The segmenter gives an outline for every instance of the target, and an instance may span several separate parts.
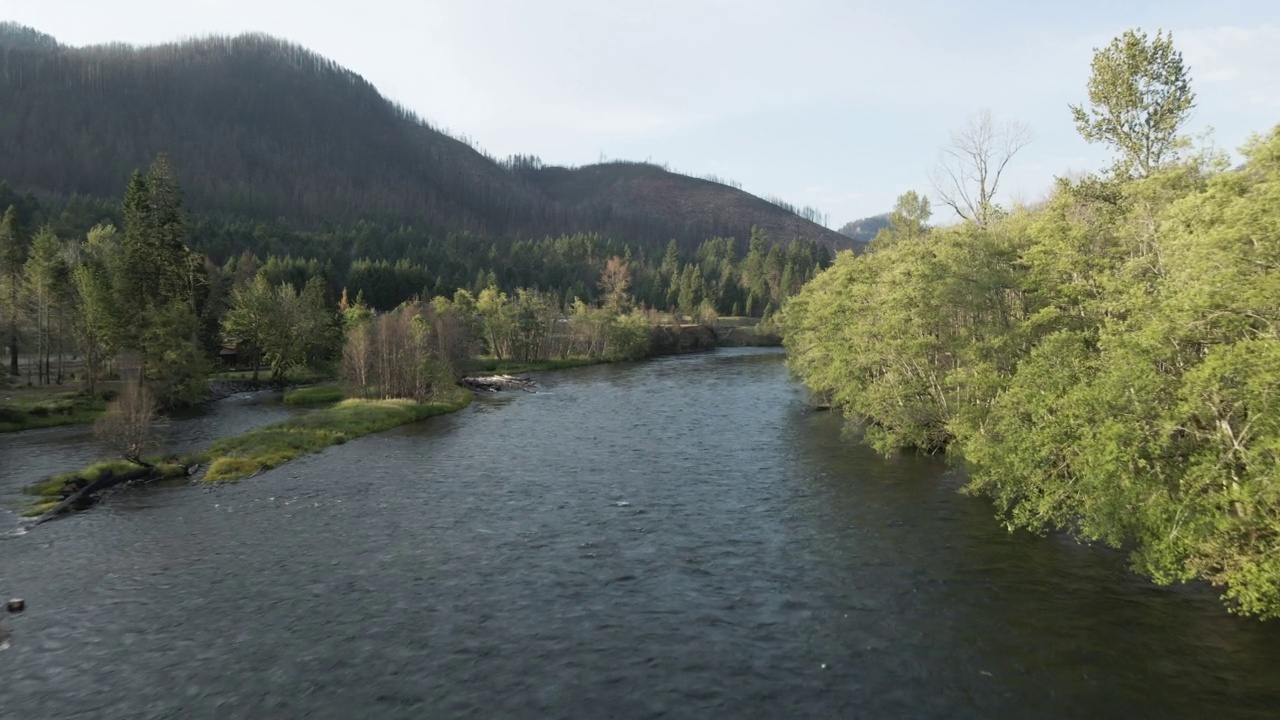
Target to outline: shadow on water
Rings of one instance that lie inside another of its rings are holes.
[[[1079,544],[1065,536],[1038,537],[1024,532],[1006,533],[986,500],[962,496],[940,460],[904,455],[886,460],[842,434],[839,417],[812,413],[792,424],[794,447],[799,449],[798,467],[806,468],[808,496],[799,507],[807,528],[822,528],[820,565],[836,568],[833,592],[875,611],[878,626],[893,625],[895,634],[916,646],[922,681],[970,704],[981,716],[1092,717],[1274,717],[1280,701],[1280,627],[1227,615],[1214,590],[1201,584],[1160,588],[1131,573],[1121,551]]]
[[[741,350],[547,373],[540,393],[484,396],[463,412],[336,446],[238,484],[206,488],[160,487],[114,497],[97,510],[0,543],[0,590],[27,597],[29,611],[11,620],[0,706],[20,717],[528,717],[1261,718],[1280,708],[1280,636],[1276,627],[1228,616],[1205,588],[1156,589],[1128,572],[1120,553],[1004,531],[982,500],[960,496],[939,461],[911,456],[884,460],[841,435],[839,417],[807,411],[777,352]]]

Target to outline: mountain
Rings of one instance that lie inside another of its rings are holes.
[[[846,238],[761,198],[718,182],[681,175],[648,163],[612,162],[574,169],[547,167],[526,171],[523,176],[578,223],[586,223],[577,229],[621,234],[628,228],[637,227],[652,234],[703,239],[713,236],[747,238],[753,225],[760,227],[773,241],[786,242],[797,237],[804,237],[826,246],[833,251],[852,246]]]
[[[852,221],[839,228],[839,233],[861,244],[869,243],[878,233],[882,229],[890,226],[889,212],[877,215]]]
[[[3,23],[0,28],[0,176],[18,191],[45,197],[118,197],[130,173],[164,152],[178,169],[188,205],[194,212],[289,223],[304,230],[363,220],[407,224],[432,233],[468,232],[480,236],[540,236],[581,230],[608,233],[618,239],[660,247],[673,237],[686,250],[712,235],[736,236],[743,244],[752,224],[760,225],[778,243],[802,236],[835,250],[851,245],[843,236],[730,186],[671,173],[652,165],[611,163],[574,169],[499,163],[387,100],[364,78],[304,48],[263,35],[215,37],[147,47],[116,44],[73,49],[29,28]]]

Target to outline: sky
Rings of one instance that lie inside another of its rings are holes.
[[[929,178],[951,133],[978,112],[1029,125],[1035,137],[1011,162],[1000,198],[1006,205],[1044,198],[1055,176],[1101,169],[1111,158],[1106,147],[1086,144],[1076,133],[1067,104],[1084,102],[1092,52],[1126,29],[1169,30],[1190,69],[1198,103],[1187,129],[1204,143],[1231,153],[1254,133],[1266,133],[1280,121],[1280,4],[1275,0],[1053,0],[940,0],[841,2],[833,0],[360,0],[0,0],[0,18],[33,27],[74,46],[114,42],[153,44],[212,34],[267,33],[308,47],[364,76],[385,95],[496,157],[537,154],[547,164],[582,165],[605,159],[649,160],[688,174],[728,177],[753,194],[774,196],[824,212],[831,226],[889,210],[898,194],[911,189],[935,195]]]

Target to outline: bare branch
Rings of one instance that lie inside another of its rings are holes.
[[[951,134],[950,143],[940,150],[937,165],[931,176],[935,190],[941,202],[951,208],[963,219],[985,226],[997,211],[995,200],[1003,175],[1011,159],[1032,140],[1032,134],[1028,125],[1018,121],[998,122],[993,119],[989,110],[984,110],[966,120],[965,125]]]

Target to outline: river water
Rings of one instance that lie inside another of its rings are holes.
[[[1280,710],[1280,626],[1229,616],[1206,587],[1155,588],[1127,572],[1122,555],[1059,538],[1006,533],[983,500],[957,495],[957,482],[938,461],[912,457],[882,459],[843,436],[839,417],[808,412],[778,353],[744,349],[547,374],[542,393],[485,397],[464,412],[338,446],[238,484],[211,488],[159,487],[117,495],[95,509],[0,541],[0,592],[26,597],[28,612],[6,619],[11,646],[0,654],[0,716],[8,718],[430,718],[443,717],[656,718],[762,717],[1009,718],[1275,718]]]

